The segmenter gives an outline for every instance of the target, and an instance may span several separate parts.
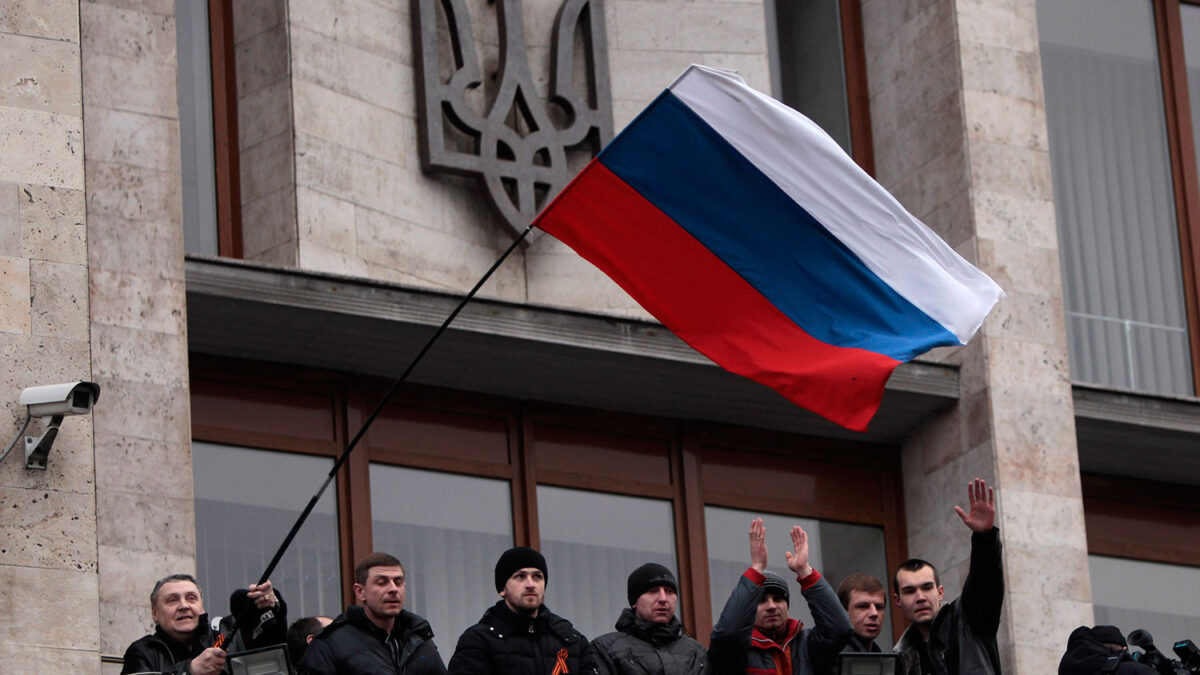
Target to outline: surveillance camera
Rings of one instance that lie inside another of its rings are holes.
[[[26,405],[30,416],[35,417],[45,417],[88,414],[99,397],[100,387],[95,382],[77,381],[68,383],[31,387],[23,390],[19,398],[19,404]]]

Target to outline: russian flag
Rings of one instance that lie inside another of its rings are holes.
[[[1003,293],[990,278],[964,260],[851,160],[831,137],[803,115],[749,87],[735,74],[693,65],[630,124],[533,221],[605,272],[669,329],[720,366],[771,387],[796,404],[853,430],[864,430],[880,405],[885,383],[896,366],[936,346],[966,344]]]

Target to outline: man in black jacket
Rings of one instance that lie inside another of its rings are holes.
[[[617,631],[602,636],[591,642],[601,675],[699,675],[708,671],[706,650],[700,643],[682,633],[682,625],[675,615],[678,596],[678,585],[672,572],[661,564],[647,563],[632,571],[627,582],[627,597],[630,607],[623,610],[616,624]]]
[[[1147,665],[1135,662],[1129,653],[1126,640],[1117,627],[1109,625],[1099,625],[1092,628],[1081,626],[1074,630],[1069,637],[1066,651],[1060,661],[1058,675],[1155,675],[1158,671]]]
[[[404,609],[407,579],[402,564],[394,556],[376,552],[366,557],[356,565],[354,591],[358,605],[353,605],[337,617],[313,639],[297,668],[298,673],[314,675],[444,675],[446,669],[433,641],[433,633],[427,620]]]
[[[216,675],[224,671],[227,651],[214,645],[217,635],[213,630],[204,608],[202,595],[195,578],[186,574],[174,574],[159,580],[150,595],[151,613],[156,626],[155,632],[136,641],[126,649],[121,674],[146,673],[160,673],[200,675]],[[237,638],[237,644],[250,648],[282,643],[286,640],[286,608],[268,581],[263,584],[250,586],[244,600],[254,604],[246,608]],[[223,619],[222,628],[227,629],[230,623]]]
[[[460,638],[448,668],[450,675],[594,675],[596,671],[595,659],[587,639],[576,630],[569,621],[550,612],[543,602],[548,576],[546,561],[538,551],[525,547],[515,547],[502,554],[495,567],[495,586],[502,599],[486,611],[479,622],[465,631]]]
[[[913,558],[901,564],[893,577],[894,601],[911,624],[894,648],[904,656],[906,675],[1000,675],[1000,665],[997,638],[1004,592],[1000,540],[995,526],[994,493],[982,479],[977,478],[968,485],[969,514],[956,505],[955,511],[972,532],[969,571],[959,598],[943,606],[944,587],[940,585],[936,569],[927,561]]]

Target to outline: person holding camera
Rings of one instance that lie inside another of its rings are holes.
[[[1093,628],[1082,626],[1075,629],[1068,638],[1067,649],[1059,663],[1058,675],[1098,675],[1102,674],[1123,675],[1153,675],[1157,672],[1153,667],[1135,662],[1129,653],[1126,641],[1120,630],[1116,626],[1106,625],[1098,625]]]

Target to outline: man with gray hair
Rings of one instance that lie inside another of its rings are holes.
[[[224,645],[217,645],[218,633],[210,623],[197,580],[189,574],[174,574],[158,580],[150,595],[151,615],[156,627],[155,632],[132,643],[125,652],[121,674],[160,673],[203,675],[216,675],[224,671],[227,653]],[[268,580],[260,585],[253,585],[234,594],[247,606],[238,616],[240,623],[237,644],[250,648],[286,642],[286,607]],[[227,630],[233,626],[229,616],[221,621],[222,629]]]

